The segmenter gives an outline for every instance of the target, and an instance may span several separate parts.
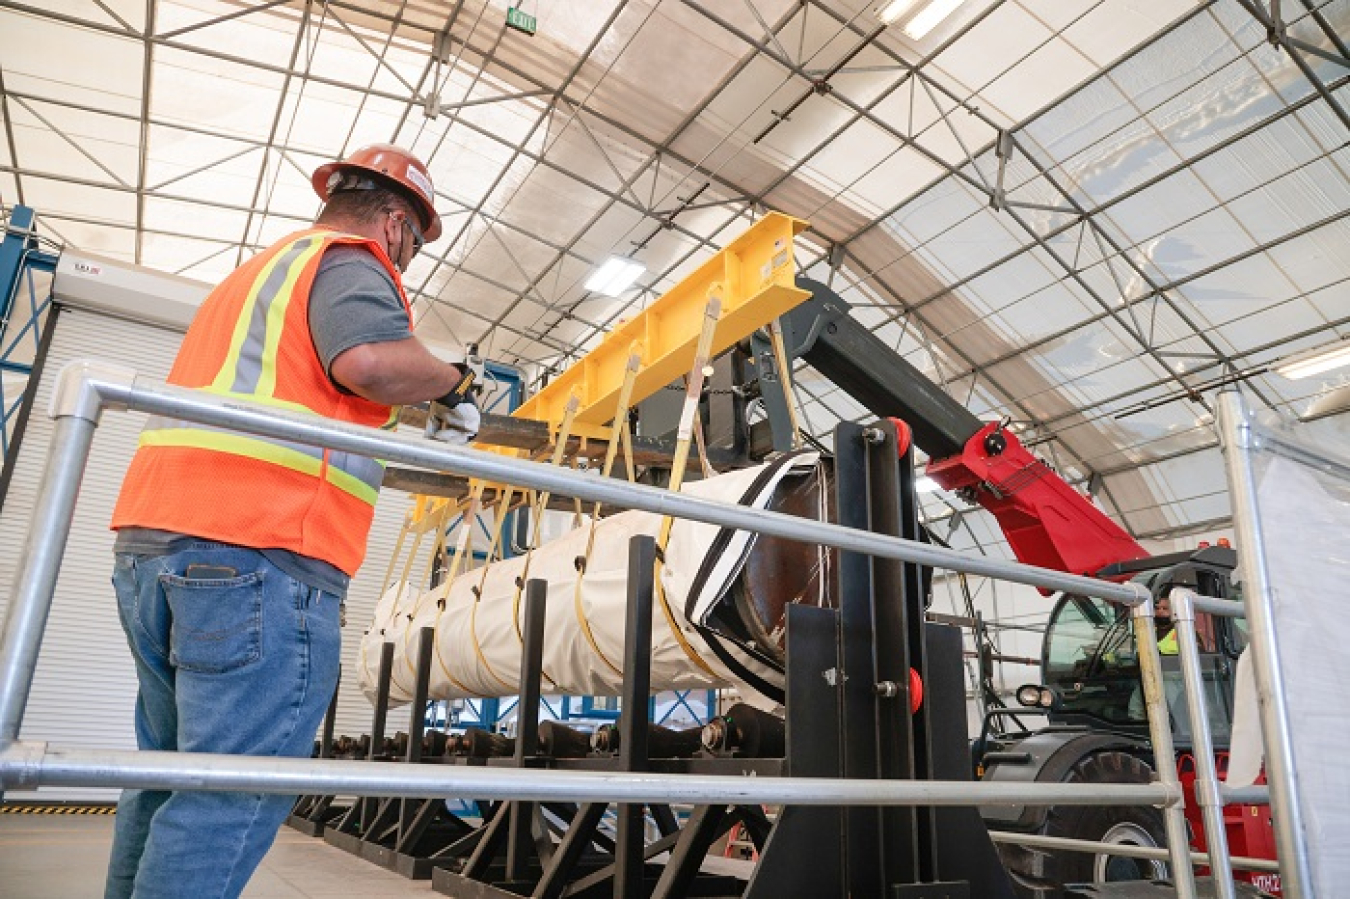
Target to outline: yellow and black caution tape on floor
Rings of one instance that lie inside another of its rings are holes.
[[[77,805],[57,804],[56,805],[38,804],[6,803],[0,805],[0,814],[65,815],[111,815],[116,813],[116,804]]]

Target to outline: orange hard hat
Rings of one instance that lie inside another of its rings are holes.
[[[432,181],[425,165],[409,152],[394,144],[371,144],[356,150],[345,160],[327,163],[316,169],[311,178],[312,185],[322,200],[327,201],[345,174],[366,173],[387,181],[412,201],[419,214],[426,242],[431,243],[438,239],[442,232],[441,218],[434,208],[434,191]]]

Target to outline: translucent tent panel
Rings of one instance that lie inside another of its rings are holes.
[[[1054,40],[1039,47],[1007,74],[992,80],[979,91],[980,100],[997,110],[1003,120],[1010,124],[1024,119],[1044,106],[1049,100],[1088,77],[1095,71],[1095,64],[1070,42]],[[1034,90],[1027,90],[1028,86],[1036,86]]]
[[[87,248],[90,252],[129,262],[135,257],[136,233],[134,229],[110,227],[85,221],[73,213],[51,222],[44,213],[42,230],[50,235],[58,235],[61,240],[69,244]],[[51,185],[46,188],[39,182],[34,184],[32,178],[24,177],[25,185],[32,183],[36,192],[45,197],[56,198],[67,189],[65,185]],[[127,199],[131,199],[130,195],[122,195]]]
[[[577,224],[599,214],[609,203],[606,195],[557,170],[518,160],[511,165],[512,171],[522,174],[517,184],[514,178],[507,178],[493,193],[487,204],[496,215],[534,233],[543,232],[562,242],[566,227],[576,228]],[[542,224],[550,218],[557,219],[559,210],[566,210],[563,232],[553,233]]]
[[[1266,252],[1283,272],[1303,291],[1311,291],[1344,279],[1349,275],[1344,250],[1350,237],[1350,224],[1343,217],[1294,239],[1283,241]]]
[[[557,251],[527,236],[521,231],[488,225],[483,236],[463,260],[462,266],[469,270],[493,274],[494,278],[509,289],[520,292],[535,293],[537,284],[545,270],[557,257]]]
[[[567,112],[559,107],[546,118],[547,108],[544,97],[520,96],[508,82],[485,78],[479,80],[468,93],[447,101],[453,107],[455,103],[469,104],[445,113],[447,131],[461,125],[474,129],[480,134],[508,148],[524,144],[534,153],[541,153],[551,141],[549,124],[558,125]]]
[[[952,84],[970,91],[982,91],[1053,38],[1054,32],[1018,4],[1002,4],[979,21],[969,33],[969,40],[960,42],[942,55],[939,71],[950,79]],[[1064,91],[1049,87],[1057,94]]]
[[[133,223],[136,217],[136,199],[133,192],[120,189],[108,189],[26,175],[23,179],[25,190],[29,192],[29,203],[40,203],[43,210],[58,216],[64,216],[78,221],[82,219],[94,222]]]
[[[144,27],[145,5],[137,0],[101,0],[97,3],[92,0],[56,0],[49,5],[55,10],[73,16],[85,21],[95,22],[104,26],[135,30]]]
[[[577,178],[611,192],[626,190],[646,163],[646,158],[623,143],[612,138],[603,123],[580,111],[569,110],[564,114],[553,117],[546,139],[545,158],[575,174]]]
[[[814,156],[806,168],[826,190],[836,193],[855,184],[859,180],[873,175],[875,169],[900,148],[897,142],[878,127],[866,121],[857,121],[850,125],[822,151]]]
[[[1062,279],[1017,299],[1009,305],[999,308],[993,316],[1000,329],[1010,334],[1015,334],[1030,342],[1061,333],[1100,311],[1071,279]],[[999,296],[994,292],[1001,277],[996,270],[972,283],[970,290],[977,291],[982,290],[989,296]],[[993,353],[981,353],[976,356],[977,360],[986,361],[993,357]]]
[[[138,164],[139,123],[126,118],[73,109],[67,106],[14,97],[9,106],[16,153],[22,158],[41,158],[44,169],[54,174],[97,180],[113,179],[124,184],[135,184]]]
[[[1350,205],[1350,184],[1346,182],[1343,166],[1350,161],[1350,153],[1341,152],[1330,158],[1317,160],[1297,170],[1285,174],[1258,188],[1229,202],[1226,207],[1244,226],[1253,239],[1261,244],[1276,240],[1307,226],[1343,213]]]
[[[23,35],[23,40],[9,39],[4,41],[5,93],[53,96],[64,101],[117,113],[138,114],[141,73],[144,67],[144,46],[140,40],[81,28],[69,28],[59,22],[5,9],[0,11],[0,35]],[[80,66],[70,66],[69,60],[83,60]]]
[[[945,232],[954,225],[981,211],[986,200],[976,195],[967,185],[948,176],[920,194],[887,217],[884,225],[913,248]]]
[[[0,12],[0,30],[48,37],[75,51],[57,62],[30,45],[5,49],[5,99],[22,181],[0,172],[5,203],[23,192],[64,238],[207,279],[310,218],[318,205],[306,178],[315,165],[366,142],[396,139],[430,160],[447,234],[414,263],[406,279],[424,328],[450,342],[482,341],[529,363],[575,357],[616,320],[656,296],[636,289],[618,299],[587,295],[583,281],[608,254],[634,254],[658,294],[743,230],[756,207],[778,208],[813,221],[798,254],[819,278],[831,243],[847,249],[833,282],[876,332],[982,415],[1029,420],[1064,472],[1090,471],[1112,457],[1147,463],[1191,431],[1165,408],[1201,414],[1178,396],[1230,368],[1253,369],[1345,333],[1350,165],[1342,121],[1252,15],[1235,2],[974,0],[917,43],[895,26],[875,36],[875,2],[839,0],[541,5],[535,37],[504,30],[505,0],[466,3],[453,17],[447,56],[433,62],[430,47],[448,12],[427,3],[244,10],[221,0],[158,2],[145,147],[140,144],[144,41],[99,30],[139,24],[142,3],[63,0],[62,12],[96,27],[75,28],[43,12]],[[1111,476],[1131,526],[1162,528],[1204,497],[1172,495],[1186,479]],[[1250,382],[1268,404],[1297,414],[1336,386],[1255,375]],[[860,413],[838,390],[802,372],[816,430]],[[1337,49],[1301,4],[1284,4],[1291,34],[1331,52]],[[1343,67],[1308,54],[1309,67],[1350,107]],[[1338,33],[1350,25],[1350,2],[1318,5]],[[1002,160],[992,148],[997,128],[1010,128],[1017,149]],[[1001,169],[1008,207],[991,209],[990,190]],[[819,94],[810,80],[854,53]],[[425,96],[450,107],[428,118]]]
[[[235,266],[237,245],[232,242],[187,237],[177,234],[151,233],[144,236],[142,251],[146,265],[199,280],[210,281],[217,280],[230,272]]]
[[[233,63],[184,50],[161,47],[154,54],[153,76],[157,82],[175,84],[175,90],[151,92],[150,114],[167,123],[189,123],[206,119],[221,133],[259,140],[268,139],[285,76],[240,63]]]
[[[604,42],[622,53],[612,61],[602,56],[596,60],[613,79],[641,86],[682,112],[689,113],[705,98],[707,80],[718,80],[735,65],[742,51],[732,36],[719,29],[708,27],[708,23],[694,11],[675,4],[636,4],[621,16],[616,40]],[[757,25],[742,4],[719,12],[740,20],[744,27],[758,29]],[[790,5],[779,0],[772,3],[756,3],[764,15],[776,18]],[[681,77],[680,73],[703,72],[704,78]],[[639,21],[641,27],[631,36],[624,32]]]
[[[999,258],[1022,249],[1031,239],[1000,215],[991,210],[981,209],[943,233],[941,240],[929,241],[916,254],[932,268],[946,272],[948,281],[962,280],[982,269],[990,258]]]
[[[1325,318],[1330,322],[1336,322],[1343,325],[1350,307],[1350,275],[1333,284],[1321,289],[1309,292],[1306,296],[1309,303]],[[1271,337],[1276,336],[1274,331],[1266,336]]]
[[[901,202],[932,182],[941,174],[942,170],[937,164],[912,148],[902,147],[889,155],[865,176],[854,182],[844,194],[844,199],[852,203],[867,214],[878,215],[896,208]]]
[[[1265,308],[1281,305],[1301,292],[1266,254],[1257,254],[1182,285],[1173,292],[1173,297],[1188,302],[1201,322],[1216,325],[1249,317]],[[1251,341],[1239,341],[1238,346],[1251,346]]]
[[[231,11],[227,5],[211,0],[197,0],[186,16],[184,4],[180,1],[164,5],[167,31],[182,31],[173,37],[171,47],[157,47],[155,57],[159,63],[161,51],[166,51],[165,63],[175,69],[184,68],[184,60],[194,60],[189,69],[207,73],[219,71],[223,79],[214,89],[222,92],[232,81],[255,85],[257,76],[266,74],[279,80],[290,67],[325,78],[331,75],[344,80],[347,73],[331,64],[332,57],[341,54],[351,39],[338,28],[327,34],[324,25],[336,25],[335,20],[323,15],[302,16],[298,10],[281,7],[218,21],[221,16]],[[265,73],[250,62],[255,59],[265,60],[272,71]],[[357,71],[351,86],[365,85]],[[322,69],[314,70],[315,59],[323,59]],[[252,136],[266,138],[266,132],[249,131]],[[354,62],[354,54],[349,59],[350,66],[364,65]],[[268,106],[267,114],[275,111],[275,106]]]

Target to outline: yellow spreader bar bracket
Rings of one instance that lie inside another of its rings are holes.
[[[545,421],[555,433],[561,428],[569,401],[574,395],[579,402],[568,432],[574,437],[624,440],[631,477],[631,443],[625,428],[609,426],[629,373],[630,357],[634,345],[640,348],[639,371],[631,383],[629,405],[638,404],[689,372],[698,353],[708,299],[714,293],[722,300],[709,360],[806,300],[811,294],[795,286],[794,237],[808,227],[808,222],[772,211],[642,311],[606,335],[602,342],[511,413],[513,417]],[[524,456],[520,449],[474,444],[478,448],[510,456]],[[418,506],[412,515],[419,525],[434,509]]]
[[[721,313],[709,358],[717,355],[807,299],[810,293],[795,287],[794,237],[808,226],[806,222],[772,211],[636,316],[610,332],[602,342],[512,413],[514,417],[530,418],[556,425],[562,420],[569,397],[576,395],[581,403],[574,418],[574,434],[589,436],[586,426],[603,427],[611,420],[628,369],[630,350],[635,342],[641,347],[640,370],[634,382],[630,402],[635,405],[689,372],[697,353],[707,302],[714,285],[720,283]]]

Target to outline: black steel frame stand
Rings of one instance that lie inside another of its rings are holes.
[[[437,891],[455,896],[517,896],[531,889],[540,869],[551,861],[556,852],[538,802],[516,801],[497,803],[491,815],[474,834],[461,840],[459,850],[470,850],[458,871],[437,865],[432,872],[432,885]],[[512,762],[519,767],[538,767],[544,762],[538,756],[543,644],[546,609],[547,582],[532,578],[524,588],[520,693],[517,705],[517,732]],[[570,807],[549,805],[549,810],[566,819]]]
[[[840,607],[836,610],[794,605],[789,607],[787,639],[787,775],[884,779],[970,779],[960,632],[950,627],[925,624],[923,574],[917,565],[841,552],[838,566]],[[975,809],[785,807],[775,822],[745,895],[746,899],[785,896],[883,896],[889,899],[1013,899],[1011,885]],[[887,422],[866,426],[843,422],[835,431],[835,475],[839,524],[912,539],[920,539],[911,454],[898,452],[895,426]],[[922,707],[910,714],[909,668],[919,671],[925,687]]]
[[[428,880],[436,863],[430,856],[471,833],[475,829],[448,811],[444,798],[393,798],[381,800],[375,819],[363,835],[360,854],[363,858],[411,879]],[[432,655],[435,648],[435,628],[420,629],[414,693],[411,705],[407,747],[404,762],[408,764],[437,763],[439,758],[423,759],[423,739],[426,732],[425,720],[430,681]]]
[[[476,830],[448,810],[444,799],[364,798],[346,806],[335,803],[336,796],[301,796],[287,823],[299,830],[412,879],[428,879],[437,861],[455,857],[449,850]],[[411,764],[442,763],[441,757],[424,758],[425,718],[435,635],[432,628],[422,628],[419,635],[416,678],[406,745],[401,761]],[[368,760],[396,761],[391,742],[385,739],[394,645],[386,642],[382,645],[373,723],[365,756]],[[334,721],[337,701],[336,689],[324,725],[319,757],[332,757]]]
[[[760,807],[713,805],[695,807],[682,827],[667,805],[621,805],[613,840],[601,828],[607,803],[482,802],[484,824],[472,829],[447,812],[441,800],[364,799],[324,829],[324,840],[415,878],[430,875],[436,891],[465,899],[596,897],[674,899],[687,896],[812,897],[875,896],[891,899],[1013,899],[1012,887],[975,808],[784,807],[772,823]],[[871,779],[970,779],[961,634],[956,628],[925,623],[924,572],[916,565],[841,552],[836,609],[790,604],[787,619],[785,759],[650,759],[648,711],[655,555],[652,537],[634,537],[630,543],[623,705],[618,758],[557,759],[541,756],[539,720],[546,583],[533,579],[525,587],[518,731],[512,758],[421,758],[432,633],[423,631],[406,762],[729,773],[751,767],[766,774]],[[836,430],[836,487],[840,524],[920,540],[911,455],[898,453],[896,429],[889,422],[865,427],[845,422]],[[712,845],[739,822],[761,855],[749,881],[700,871]],[[384,737],[393,646],[383,645],[369,758],[388,759]],[[924,703],[910,714],[910,668],[924,679]],[[647,843],[644,828],[649,813],[662,836]],[[664,866],[650,861],[668,851]]]
[[[738,894],[742,883],[734,878],[700,875],[699,868],[711,844],[742,816],[724,806],[698,807],[682,830],[669,805],[620,805],[614,840],[599,829],[609,804],[588,802],[579,806],[557,803],[507,802],[479,829],[473,851],[458,871],[437,866],[431,876],[436,891],[465,899],[501,899],[523,895],[544,899],[572,896],[644,899],[649,896],[726,895]],[[619,758],[594,760],[595,766],[610,770],[642,771],[649,769],[649,718],[651,635],[656,555],[654,539],[641,535],[630,540],[623,692]],[[527,583],[519,722],[513,764],[521,766],[559,764],[551,759],[538,757],[538,719],[546,585],[541,580]],[[662,835],[650,844],[645,841],[645,821],[649,810]],[[651,858],[668,851],[672,858],[664,867],[650,863]]]

